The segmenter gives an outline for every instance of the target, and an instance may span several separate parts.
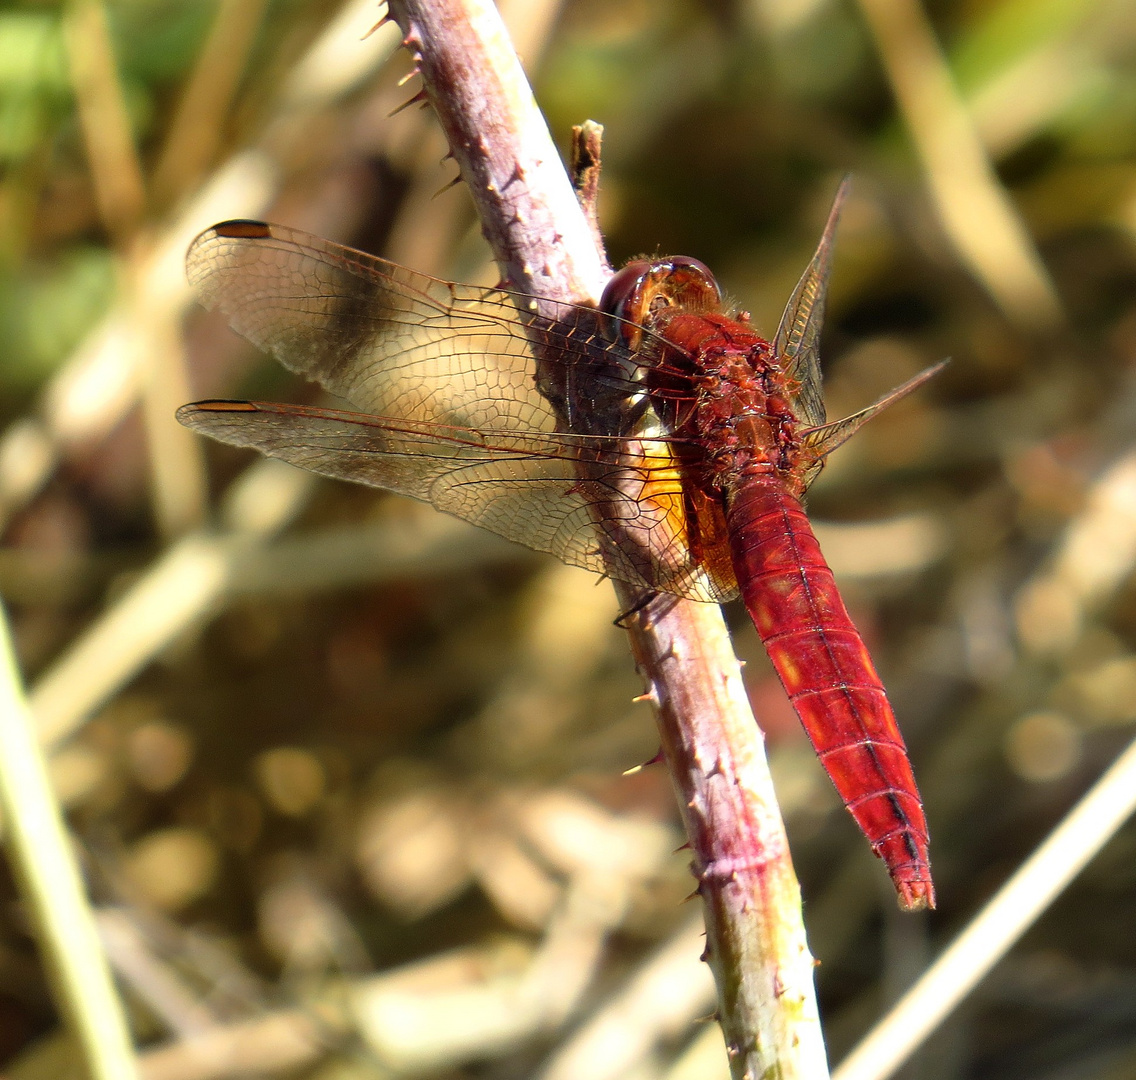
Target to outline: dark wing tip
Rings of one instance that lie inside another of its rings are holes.
[[[245,413],[261,411],[255,403],[247,401],[220,399],[211,399],[190,403],[179,407],[175,414],[177,420],[184,425],[190,427],[195,427],[195,419],[203,414],[224,413]]]
[[[266,239],[271,237],[271,226],[265,222],[249,219],[233,219],[214,224],[207,232],[224,238],[241,239]]]

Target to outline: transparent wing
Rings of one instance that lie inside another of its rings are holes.
[[[553,320],[539,318],[522,295],[446,282],[288,228],[259,222],[235,221],[216,225],[196,238],[187,255],[187,274],[205,306],[222,310],[235,330],[273,355],[289,369],[317,382],[358,409],[387,417],[492,431],[551,432],[563,423],[552,401],[566,396],[573,372],[577,383],[586,368],[590,396],[621,403],[636,391],[637,363],[628,351],[598,336],[594,311],[560,304]]]
[[[737,594],[728,556],[691,554],[705,547],[686,534],[691,516],[668,442],[520,431],[489,430],[270,403],[207,401],[184,406],[177,412],[181,423],[227,443],[254,449],[323,475],[363,483],[427,501],[442,510],[534,549],[551,553],[566,562],[646,587],[705,601],[723,601]],[[601,553],[600,536],[610,539]]]
[[[850,186],[847,176],[840,185],[815,254],[795,288],[786,306],[773,342],[773,350],[788,375],[799,385],[794,402],[800,421],[814,427],[823,425],[826,419],[819,358],[819,341],[823,320],[828,278],[831,266],[831,255],[841,208]]]
[[[949,361],[944,360],[924,370],[906,382],[890,391],[871,405],[844,418],[802,432],[803,443],[813,454],[819,462],[851,437],[869,420],[883,410],[917,389],[943,369]]]

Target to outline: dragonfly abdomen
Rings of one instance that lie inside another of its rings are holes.
[[[933,906],[926,822],[906,749],[886,694],[858,630],[851,621],[799,501],[785,487],[773,471],[749,475],[734,489],[727,511],[733,561],[742,597],[781,681],[815,749],[850,812],[888,868],[905,906]]]

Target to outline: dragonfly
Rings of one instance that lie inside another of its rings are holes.
[[[221,311],[237,332],[356,411],[257,401],[207,400],[185,405],[176,413],[182,424],[226,443],[249,448],[315,472],[411,496],[523,545],[648,590],[715,604],[741,597],[800,720],[844,803],[892,877],[903,908],[934,906],[925,815],[903,739],[877,671],[849,615],[805,515],[801,499],[829,454],[884,408],[919,387],[942,366],[931,367],[868,407],[835,422],[827,421],[821,387],[819,342],[835,232],[847,180],[836,198],[815,255],[794,290],[772,341],[761,337],[745,312],[727,311],[717,281],[702,263],[686,256],[633,261],[613,275],[597,306],[556,302],[504,288],[483,288],[446,281],[279,225],[243,220],[221,222],[199,235],[187,253],[187,273],[204,307]]]

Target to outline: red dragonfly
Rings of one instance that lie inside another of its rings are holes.
[[[199,235],[188,252],[188,274],[206,307],[220,309],[239,333],[362,412],[216,399],[183,406],[180,422],[230,444],[251,447],[309,470],[409,495],[537,550],[642,587],[711,603],[742,597],[811,742],[849,810],[890,872],[904,907],[934,906],[926,821],[903,740],[876,670],[847,612],[800,503],[826,456],[878,411],[922,384],[939,368],[931,368],[852,417],[826,423],[820,381],[818,342],[841,188],[814,258],[794,291],[772,343],[757,335],[745,313],[725,314],[719,288],[705,265],[685,257],[632,262],[610,279],[598,308],[540,301],[516,292],[452,284],[281,226],[249,221],[225,221]]]

